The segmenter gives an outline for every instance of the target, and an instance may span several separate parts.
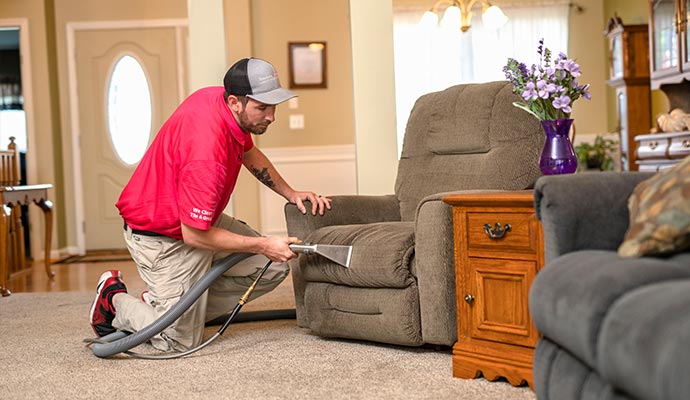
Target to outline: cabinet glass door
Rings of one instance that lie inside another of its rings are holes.
[[[657,0],[652,3],[653,11],[653,50],[652,48],[653,66],[654,72],[659,72],[666,71],[670,73],[678,71],[679,64],[678,43],[678,36],[676,30],[676,7],[675,0]]]
[[[611,39],[611,79],[622,78],[623,76],[623,57],[622,38],[620,33]]]
[[[619,90],[617,94],[619,131],[619,136],[621,152],[621,161],[622,171],[630,170],[629,159],[628,155],[629,151],[628,146],[628,114],[625,90]]]

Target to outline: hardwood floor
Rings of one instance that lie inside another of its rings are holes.
[[[53,278],[49,279],[44,269],[42,262],[32,263],[31,271],[9,280],[7,286],[12,293],[31,292],[87,291],[95,291],[98,280],[102,273],[110,269],[117,269],[122,271],[124,281],[130,293],[137,294],[146,288],[138,274],[136,266],[133,261],[110,261],[104,262],[57,264],[52,264],[52,270],[56,273]]]

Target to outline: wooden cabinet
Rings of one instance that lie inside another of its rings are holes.
[[[649,0],[650,18],[649,30],[650,50],[651,87],[653,90],[660,89],[666,94],[670,104],[670,110],[678,108],[686,112],[690,112],[690,33],[688,27],[688,14],[690,10],[690,0]]]
[[[653,81],[653,89],[658,89],[661,84],[668,83],[679,83],[684,79],[690,79],[690,53],[688,49],[689,36],[688,29],[688,12],[690,8],[690,0],[649,0],[650,16],[650,42],[651,56],[650,63]]]
[[[609,42],[610,74],[610,79],[607,83],[616,90],[617,129],[620,139],[621,170],[637,170],[634,136],[649,133],[651,126],[651,100],[650,87],[648,26],[644,24],[634,25],[624,25],[620,18],[616,16],[609,21],[606,33]]]
[[[528,384],[532,386],[532,365],[533,351],[539,335],[530,318],[528,308],[528,295],[532,281],[544,264],[542,230],[533,208],[533,191],[512,191],[457,194],[447,197],[443,200],[453,206],[453,211],[458,340],[453,347],[453,376],[461,378],[475,378],[482,375],[491,381],[503,376],[513,385]]]

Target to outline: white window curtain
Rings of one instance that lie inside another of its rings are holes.
[[[544,38],[546,47],[556,54],[561,51],[567,54],[569,4],[561,2],[515,6],[498,4],[509,18],[509,22],[496,32],[484,29],[479,8],[475,6],[470,29],[464,33],[457,29],[436,28],[424,31],[418,23],[426,8],[403,8],[394,10],[394,44],[397,118],[398,154],[401,154],[403,137],[409,114],[417,98],[426,93],[441,90],[456,84],[486,82],[506,79],[502,69],[509,56],[530,65],[538,61],[537,48],[539,39]]]

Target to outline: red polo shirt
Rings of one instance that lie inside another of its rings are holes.
[[[140,162],[116,204],[121,216],[131,228],[155,232],[182,240],[181,223],[206,231],[219,218],[226,206],[236,183],[243,159],[243,154],[254,146],[251,135],[239,127],[223,98],[223,87],[207,87],[197,91],[182,102],[162,127]]]

